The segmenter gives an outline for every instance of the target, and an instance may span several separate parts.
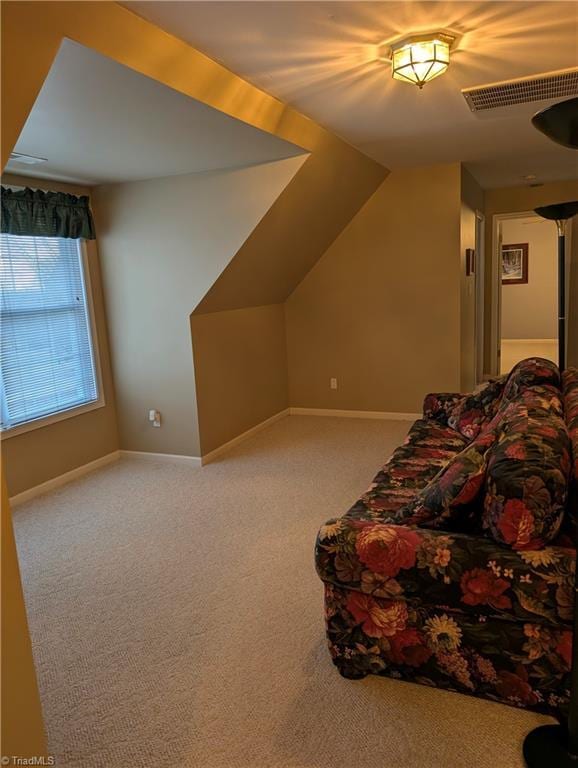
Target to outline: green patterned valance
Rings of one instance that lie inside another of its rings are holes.
[[[1,208],[1,232],[14,235],[54,237],[78,239],[95,239],[94,225],[89,207],[89,198],[85,196],[77,197],[67,193],[36,190],[29,188],[18,190],[2,187]]]

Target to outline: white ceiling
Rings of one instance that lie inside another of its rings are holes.
[[[493,111],[480,117],[471,113],[460,92],[462,88],[578,66],[578,2],[440,2],[408,2],[125,2],[127,7],[224,64],[228,68],[326,126],[389,168],[457,161],[464,161],[485,188],[521,184],[525,175],[534,174],[539,182],[578,177],[578,155],[555,145],[531,127],[530,116],[549,101]],[[392,80],[388,67],[375,59],[377,43],[420,31],[450,28],[461,35],[448,72],[419,91],[416,87]]]
[[[7,164],[6,170],[19,174],[91,184],[141,179],[253,165],[305,153],[302,149],[194,100],[76,43],[65,39],[16,145],[15,152],[46,158],[49,162],[36,165],[23,165],[14,161]]]

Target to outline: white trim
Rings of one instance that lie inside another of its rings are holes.
[[[229,441],[206,454],[202,456],[200,461],[203,466],[212,462],[222,454],[229,450],[239,443],[243,441],[277,421],[291,414],[293,410],[288,408],[283,410],[263,421]]]
[[[419,413],[388,412],[376,411],[346,410],[308,408],[290,407],[290,415],[323,416],[385,420],[406,421],[404,420],[413,421],[417,419],[422,418],[423,414]]]
[[[490,311],[491,315],[491,329],[490,342],[491,346],[490,363],[490,374],[494,376],[500,375],[501,365],[502,297],[501,264],[501,236],[500,225],[502,221],[528,217],[530,216],[537,217],[534,211],[515,211],[508,213],[494,213],[492,217],[492,267],[493,273],[492,277]]]
[[[306,408],[287,408],[272,416],[210,452],[201,457],[187,455],[158,453],[124,450],[115,451],[15,495],[10,498],[11,505],[16,506],[68,483],[99,468],[118,460],[123,457],[133,457],[142,459],[184,463],[197,467],[207,465],[238,444],[277,421],[289,415],[324,416],[369,419],[403,421],[413,421],[422,417],[421,413],[410,413]]]
[[[86,306],[86,313],[90,346],[97,393],[97,399],[34,418],[11,427],[0,428],[0,436],[2,440],[9,439],[28,432],[46,427],[58,422],[81,415],[106,406],[104,391],[100,352],[94,305],[94,295],[90,272],[90,266],[86,241],[81,239],[78,243],[81,279]]]
[[[201,466],[201,458],[195,456],[179,454],[156,453],[143,451],[121,450],[120,453],[121,457],[131,457],[148,460],[152,460],[174,462],[189,464],[193,466]]]
[[[106,403],[103,398],[76,406],[28,421],[12,427],[8,427],[0,430],[0,437],[1,441],[9,439],[33,430],[44,428],[58,422],[79,416],[85,413],[105,407]]]
[[[475,289],[475,378],[476,384],[481,384],[484,380],[485,363],[484,359],[485,349],[485,267],[486,263],[485,240],[486,219],[483,212],[476,210],[475,215],[475,267],[474,271]]]
[[[11,506],[15,506],[55,489],[95,470],[111,463],[119,459],[121,451],[114,451],[97,459],[75,468],[58,476],[26,490],[11,497],[10,502]]]
[[[502,344],[558,344],[558,338],[542,338],[538,339],[534,338],[502,338],[501,341]]]

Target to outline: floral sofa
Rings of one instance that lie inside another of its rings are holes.
[[[331,656],[341,675],[351,679],[377,674],[479,696],[561,717],[568,704],[572,638],[573,592],[575,564],[574,527],[578,513],[578,369],[568,369],[561,378],[556,365],[536,357],[519,363],[508,376],[497,378],[472,395],[442,394],[426,396],[423,414],[368,489],[345,516],[328,521],[318,532],[315,565],[325,588],[326,626]]]

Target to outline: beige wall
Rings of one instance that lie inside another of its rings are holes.
[[[288,407],[287,363],[285,325],[283,305],[275,304],[192,316],[191,320],[202,456],[238,435]]]
[[[4,457],[9,493],[14,495],[60,475],[118,449],[115,398],[112,377],[106,319],[97,241],[87,241],[90,282],[92,288],[97,338],[100,358],[105,403],[103,407],[17,435],[2,439],[2,452]],[[91,194],[88,188],[44,180],[27,178],[6,174],[1,177],[4,184],[30,185],[38,188],[69,192],[73,194]]]
[[[529,220],[511,219],[502,221],[502,239],[504,244],[529,243],[529,267],[527,284],[502,285],[501,337],[505,339],[557,339],[557,231],[555,223],[533,217]]]
[[[460,383],[460,164],[453,164],[393,171],[286,301],[290,405],[300,407],[419,412],[424,394],[431,390],[458,390]],[[330,390],[330,377],[338,378],[338,390]]]
[[[200,450],[189,315],[305,160],[302,156],[242,169],[172,177],[98,187],[94,192],[96,221],[99,228],[117,394],[120,443],[122,449],[199,456]],[[162,427],[154,428],[148,421],[148,411],[153,408],[162,412]]]
[[[494,214],[532,211],[537,207],[554,203],[578,200],[578,180],[547,183],[536,187],[522,186],[485,190],[485,268],[484,283],[485,289],[484,348],[485,369],[487,373],[496,373],[491,370],[492,348],[496,341],[496,334],[499,330],[492,321],[492,294],[498,286],[497,278],[494,274],[493,247]],[[568,322],[568,337],[569,348],[578,349],[578,324]],[[570,313],[576,313],[576,300],[570,295]]]

